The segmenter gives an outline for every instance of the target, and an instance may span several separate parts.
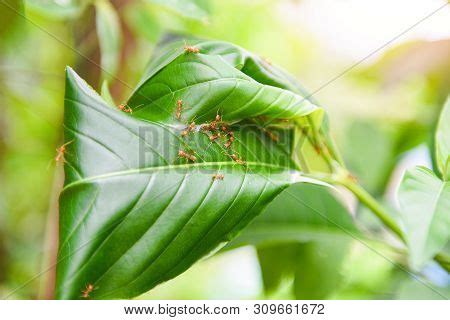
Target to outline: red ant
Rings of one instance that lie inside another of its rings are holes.
[[[201,126],[201,129],[204,131],[211,131],[211,132],[216,130],[217,128],[216,124],[214,121],[209,124],[205,124]]]
[[[62,160],[64,160],[64,156],[66,149],[67,145],[68,145],[73,142],[73,140],[64,144],[58,148],[56,149],[57,153],[56,158],[55,156],[55,161],[58,162]]]
[[[355,183],[358,183],[358,178],[354,175],[352,173],[348,172],[347,175],[348,179]]]
[[[93,285],[91,284],[87,284],[85,288],[80,292],[82,292],[82,296],[81,297],[86,299],[89,298],[89,294],[95,289]]]
[[[225,148],[229,148],[234,141],[235,140],[234,136],[234,132],[233,131],[229,131],[231,132],[228,132],[229,137],[227,142],[224,144]]]
[[[214,174],[212,178],[214,180],[222,180],[224,179],[224,175],[222,174]]]
[[[198,159],[193,155],[188,153],[182,150],[179,150],[178,155],[179,157],[184,158],[193,162],[194,162]]]
[[[245,161],[241,160],[236,154],[233,154],[229,156],[237,163],[240,164],[245,164]]]
[[[278,135],[277,135],[270,131],[266,129],[263,129],[263,130],[270,139],[274,142],[278,142],[279,140],[279,139]]]
[[[193,121],[186,129],[181,132],[181,136],[185,137],[186,136],[191,132],[195,130],[195,126],[196,126],[195,122]]]
[[[176,114],[175,114],[177,119],[180,120],[181,116],[182,109],[183,105],[183,101],[180,99],[176,101],[178,102],[177,103]]]
[[[210,131],[214,131],[217,130],[217,123],[214,121],[212,121],[209,125],[209,129]]]
[[[222,122],[222,118],[218,113],[215,118],[216,119],[212,121],[208,124],[206,124],[202,125],[201,129],[204,131],[213,131],[217,130],[217,128],[218,124]],[[222,131],[226,131],[227,130],[225,125],[222,125]]]
[[[188,130],[184,130],[181,132],[181,136],[184,137],[188,135],[189,133],[189,131]]]
[[[132,109],[126,104],[121,104],[118,106],[118,110],[119,109],[124,112],[127,113],[133,114],[132,113]]]
[[[194,46],[190,46],[186,44],[184,46],[184,51],[187,53],[198,53],[200,52],[199,48],[198,48]]]
[[[190,131],[194,131],[196,125],[194,121],[193,120],[189,126],[188,127],[189,132]]]
[[[209,136],[210,141],[214,141],[220,137],[221,137],[220,133],[217,133],[219,134]]]
[[[314,147],[313,145],[315,152],[316,150],[316,153],[320,155],[321,153],[321,148],[318,144],[314,144]]]

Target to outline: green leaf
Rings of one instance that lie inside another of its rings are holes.
[[[146,0],[150,3],[153,3],[166,8],[184,17],[197,20],[204,20],[209,16],[208,10],[207,1],[203,0]]]
[[[185,54],[184,49],[185,45],[194,46],[198,48],[201,54],[218,56],[228,65],[236,69],[260,83],[266,85],[288,90],[305,97],[309,95],[298,83],[294,78],[285,71],[278,67],[269,63],[265,60],[241,47],[234,44],[223,41],[213,40],[206,40],[195,38],[186,38],[177,34],[168,34],[161,42],[156,49],[155,53],[141,80],[141,84],[153,76],[160,70],[178,57]],[[316,103],[308,97],[307,100]]]
[[[175,124],[180,122],[174,115],[178,99],[185,101],[186,106],[182,121],[190,121],[195,118],[201,122],[207,119],[213,119],[218,112],[222,113],[225,121],[234,122],[251,117],[265,116],[274,118],[293,119],[308,115],[318,110],[316,106],[295,93],[259,83],[228,64],[219,57],[214,55],[204,55],[182,54],[163,69],[142,84],[134,93],[128,103],[133,110],[133,116],[143,119],[157,121],[162,121]],[[172,76],[177,73],[195,76],[183,78]],[[170,105],[172,110],[168,111],[162,108],[158,108],[159,105]]]
[[[305,171],[327,171],[329,167],[317,151],[316,142],[309,136],[322,125],[323,112],[310,101],[304,91],[291,76],[282,70],[269,64],[259,57],[235,45],[221,41],[195,39],[187,41],[175,35],[169,37],[156,52],[137,88],[128,101],[134,111],[133,116],[144,119],[174,122],[173,110],[160,112],[155,106],[169,103],[175,108],[178,99],[188,102],[183,122],[198,119],[197,112],[206,104],[215,103],[215,108],[208,116],[221,112],[227,115],[227,109],[233,109],[240,105],[245,107],[240,116],[236,112],[232,113],[233,119],[226,120],[237,121],[246,117],[258,118],[270,124],[274,118],[295,119],[301,123],[302,129],[306,129],[307,135],[301,130],[296,130],[294,142],[298,149],[294,156]],[[187,54],[184,49],[185,43],[199,49],[199,54]],[[177,72],[196,75],[196,77],[182,78],[172,77]],[[321,139],[329,141],[328,132],[321,131]],[[206,93],[211,91],[214,102],[204,98]],[[261,115],[262,109],[268,115]],[[307,115],[301,119],[297,117]],[[287,107],[279,109],[283,105]]]
[[[60,198],[60,245],[57,278],[57,298],[79,298],[86,284],[94,284],[95,290],[88,295],[93,298],[130,298],[142,293],[160,283],[176,276],[221,243],[229,241],[279,193],[290,184],[299,181],[299,173],[291,156],[293,145],[293,130],[288,126],[274,129],[280,137],[278,143],[268,138],[264,130],[245,120],[255,114],[273,118],[280,115],[297,120],[320,109],[310,103],[295,103],[301,98],[287,91],[262,85],[250,78],[235,71],[215,56],[195,56],[184,54],[165,67],[137,91],[130,101],[141,104],[140,89],[152,102],[134,108],[132,116],[110,107],[91,88],[68,68],[65,101],[65,138],[67,142],[65,157],[65,186]],[[195,130],[186,139],[179,136],[187,125],[175,118],[176,101],[179,97],[186,101],[186,113],[200,121],[212,121],[219,109],[224,120],[235,133],[235,141],[229,151],[224,148],[225,137],[213,144],[204,132]],[[210,75],[217,76],[211,69],[222,73],[223,80],[213,79],[208,91],[198,90]],[[178,156],[179,149],[196,156],[196,161],[192,163]],[[247,162],[241,166],[230,155],[232,151]],[[214,173],[224,173],[224,180],[212,180]],[[227,101],[230,105],[218,108],[219,101]],[[256,94],[255,88],[261,92],[249,102],[251,93]],[[228,90],[229,83],[236,87],[232,92]],[[222,94],[229,94],[232,99],[226,99]],[[236,97],[233,92],[237,92],[242,96]]]
[[[328,187],[310,184],[297,184],[291,186],[285,190],[272,202],[267,207],[262,214],[258,217],[235,239],[226,248],[232,248],[245,245],[255,245],[259,247],[271,244],[277,244],[287,242],[306,242],[316,240],[328,239],[332,240],[343,237],[345,238],[351,235],[360,235],[353,222],[352,218],[346,207],[330,191]]]
[[[120,58],[122,38],[121,28],[118,15],[114,8],[108,0],[98,0],[95,2],[96,12],[96,27],[100,45],[101,57],[101,65],[103,72],[103,76],[107,79],[109,79],[117,73]]]
[[[282,244],[278,244],[266,246],[257,249],[257,253],[260,266],[265,291],[269,293],[274,292],[278,289],[283,281],[293,278],[299,258],[298,253],[302,245],[301,243],[286,243]]]
[[[331,295],[338,287],[342,279],[341,265],[347,255],[352,236],[359,234],[347,209],[326,186],[308,184],[295,184],[286,189],[269,204],[262,214],[258,217],[236,238],[226,248],[232,248],[244,245],[256,245],[266,291],[271,292],[278,288],[283,279],[294,278],[293,292],[298,299],[323,299]]]
[[[347,238],[340,238],[335,240],[309,242],[303,245],[298,253],[297,267],[295,271],[294,291],[296,299],[304,300],[305,299],[313,300],[320,299],[325,299],[338,290],[341,283],[344,278],[342,271],[342,265],[349,253],[351,239]]]
[[[187,52],[183,40],[166,41],[158,50],[139,84],[127,102],[128,113],[107,106],[103,99],[69,69],[67,74],[65,116],[64,120],[66,145],[65,161],[65,186],[60,199],[60,263],[58,267],[57,294],[58,298],[79,298],[87,283],[97,288],[88,295],[93,298],[132,298],[181,273],[202,257],[233,238],[284,189],[298,181],[320,182],[303,177],[301,173],[303,153],[298,134],[308,135],[308,128],[320,129],[323,110],[304,97],[289,76],[270,66],[264,66],[260,59],[233,45],[213,41],[193,40],[188,43],[197,47],[200,52]],[[219,129],[204,130],[218,116],[221,122]],[[215,174],[223,174],[223,179],[213,179]]]
[[[309,300],[325,299],[329,297],[338,289],[343,279],[343,275],[341,271],[343,263],[348,255],[351,241],[347,238],[338,238],[313,241],[304,243],[288,243],[266,246],[258,248],[258,256],[261,268],[264,286],[266,291],[270,293],[279,288],[280,284],[285,280],[294,279],[292,290],[296,299]]]
[[[450,97],[448,97],[446,102],[441,112],[441,113],[436,132],[436,158],[439,170],[441,173],[444,180],[450,180]]]
[[[109,89],[108,81],[104,80],[106,81],[103,81],[101,89],[101,96],[104,100],[107,103],[111,106],[115,106],[116,105],[112,96]]]
[[[430,259],[444,247],[449,240],[450,230],[450,183],[442,181],[429,169],[421,167],[417,167],[407,171],[404,176],[399,188],[398,197],[401,209],[401,218],[404,225],[406,241],[410,251],[411,264],[413,268],[419,269]]]

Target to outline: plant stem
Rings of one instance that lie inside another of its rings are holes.
[[[371,196],[364,188],[354,181],[348,178],[344,179],[336,179],[334,183],[344,186],[356,196],[360,202],[364,204],[368,208],[377,216],[384,225],[394,233],[401,239],[403,243],[406,243],[406,239],[402,231],[395,221],[378,201]],[[448,272],[450,273],[450,257],[443,253],[439,253],[433,258],[437,263]]]
[[[374,213],[384,225],[397,235],[405,243],[405,238],[403,232],[397,224],[395,220],[389,215],[381,204],[377,201],[364,189],[358,184],[352,181],[342,181],[341,184],[354,194],[358,199],[362,203]]]
[[[386,227],[394,233],[406,244],[406,239],[401,229],[396,222],[380,203],[374,198],[360,185],[359,185],[347,170],[341,168],[337,173],[330,175],[322,175],[318,174],[314,175],[308,175],[311,177],[335,185],[340,185],[345,187],[357,197],[359,201],[372,211]],[[444,269],[450,274],[450,256],[444,253],[440,252],[433,259]]]
[[[327,164],[331,172],[332,171],[334,170],[333,164],[333,160],[330,155],[329,152],[328,148],[324,142],[323,143],[322,137],[319,132],[319,131],[310,117],[307,118],[312,130],[312,142],[313,146],[319,150],[320,154]]]

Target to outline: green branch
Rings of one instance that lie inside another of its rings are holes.
[[[406,239],[401,229],[393,218],[379,202],[374,198],[360,185],[354,179],[345,169],[342,169],[338,172],[331,175],[311,175],[315,178],[331,184],[344,186],[357,197],[359,201],[372,211],[383,224],[387,228],[399,237],[403,243],[406,243]],[[433,258],[437,263],[448,272],[450,273],[450,257],[444,253],[439,253]]]
[[[373,212],[386,227],[394,233],[401,239],[403,243],[406,243],[406,239],[401,229],[396,222],[380,203],[375,199],[360,185],[351,179],[346,178],[335,182],[345,187],[355,195],[361,203],[362,203]],[[442,253],[438,253],[433,259],[443,268],[450,273],[450,257]]]
[[[364,189],[358,184],[352,181],[348,181],[351,179],[347,179],[343,181],[338,183],[345,187],[355,195],[361,203],[362,203],[372,211],[384,225],[394,233],[405,243],[405,237],[402,231],[393,218],[386,211],[379,202],[375,199]]]

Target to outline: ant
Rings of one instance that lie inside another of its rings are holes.
[[[189,126],[188,127],[189,132],[190,131],[194,131],[195,129],[196,124],[193,120]]]
[[[209,139],[210,141],[214,141],[222,136],[220,134],[219,132],[218,134],[209,136]]]
[[[64,160],[64,155],[66,151],[66,147],[74,141],[72,140],[64,144],[58,148],[56,149],[57,153],[56,158],[55,156],[55,161],[58,162],[62,160]]]
[[[224,144],[225,148],[229,148],[234,141],[235,140],[234,133],[235,132],[231,131],[229,132],[228,133],[229,137],[227,142]]]
[[[214,180],[222,180],[224,179],[224,175],[222,174],[214,174],[212,178]]]
[[[85,288],[80,292],[82,292],[82,296],[81,297],[86,299],[89,298],[89,294],[96,289],[94,287],[92,284],[87,284]]]
[[[241,164],[246,164],[244,163],[246,162],[241,159],[235,154],[231,154],[230,156],[236,163]]]
[[[175,114],[177,119],[180,120],[181,118],[181,114],[183,105],[183,101],[180,99],[178,100],[177,101],[177,105],[176,112]]]
[[[133,114],[132,113],[132,109],[126,104],[121,104],[118,106],[118,110],[119,109],[124,112],[127,113]]]
[[[193,155],[188,153],[182,150],[179,150],[178,155],[179,157],[184,158],[193,162],[194,162],[198,159]]]
[[[188,135],[189,133],[189,131],[188,130],[184,130],[181,132],[181,136],[184,137]]]
[[[319,141],[316,141],[312,142],[313,147],[316,152],[319,155],[326,151],[325,150],[326,146]]]
[[[201,129],[204,131],[216,131],[218,127],[218,123],[219,125],[222,121],[222,117],[218,114],[217,114],[214,120],[207,124],[202,125]],[[227,130],[225,125],[222,125],[221,127],[223,131],[225,131]]]
[[[202,130],[206,132],[208,131],[212,131],[211,132],[216,130],[216,123],[212,122],[209,124],[203,124],[201,127]]]
[[[184,130],[181,132],[181,136],[185,137],[186,136],[191,132],[195,130],[195,127],[196,125],[194,121],[192,121],[190,125]]]
[[[194,46],[190,46],[186,44],[184,46],[184,51],[187,53],[198,53],[200,52],[199,48],[198,48]]]
[[[213,121],[209,124],[209,129],[210,131],[214,131],[217,130],[217,122]]]
[[[263,129],[263,130],[268,137],[274,142],[278,142],[279,140],[279,136],[274,133],[266,129]]]
[[[358,178],[353,174],[349,172],[347,174],[347,178],[351,181],[355,183],[358,183]]]

